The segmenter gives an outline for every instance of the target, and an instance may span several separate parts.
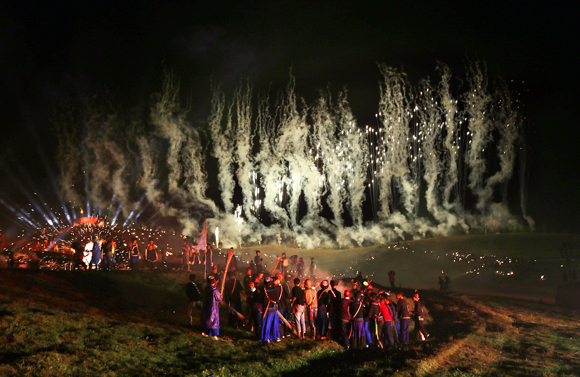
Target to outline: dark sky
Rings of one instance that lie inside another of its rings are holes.
[[[53,184],[48,177],[59,171],[55,159],[56,140],[49,120],[65,97],[111,96],[121,106],[131,107],[148,101],[152,93],[159,91],[164,67],[170,67],[182,81],[183,92],[193,98],[193,121],[204,121],[208,114],[210,77],[228,90],[236,87],[241,79],[250,78],[257,88],[266,89],[271,82],[274,88],[286,85],[290,68],[296,77],[298,93],[310,98],[329,82],[336,90],[347,84],[351,105],[361,125],[374,121],[378,100],[379,62],[403,69],[414,83],[427,76],[436,77],[434,68],[439,59],[459,73],[467,57],[486,61],[490,75],[500,75],[522,93],[526,104],[525,111],[533,140],[529,211],[543,230],[580,231],[577,193],[580,182],[577,165],[580,161],[576,146],[579,135],[578,114],[578,29],[575,25],[580,14],[578,5],[558,6],[547,2],[513,1],[444,1],[388,0],[368,2],[354,1],[254,1],[240,2],[148,1],[9,1],[0,4],[0,89],[1,130],[0,169],[4,178],[0,197],[24,204],[23,187],[33,190],[48,190]],[[11,215],[2,206],[0,220],[3,229]]]

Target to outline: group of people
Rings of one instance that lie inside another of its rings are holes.
[[[72,244],[72,247],[75,253],[74,256],[74,263],[77,268],[81,268],[86,270],[97,269],[107,270],[109,271],[115,269],[116,263],[117,250],[116,242],[112,237],[100,238],[96,235],[95,237],[87,241],[84,247],[77,241]]]
[[[304,259],[295,255],[287,257],[286,253],[282,253],[277,259],[272,271],[273,272],[279,270],[284,275],[293,274],[297,277],[302,278],[307,277],[314,278],[317,268],[316,264],[313,257],[310,258],[311,261],[307,273],[306,272],[306,267]],[[256,254],[250,268],[259,273],[265,272],[263,261],[260,250],[256,250],[255,253]]]
[[[142,262],[150,269],[155,269],[159,263],[163,262],[165,256],[163,252],[155,243],[151,238],[145,248],[144,255],[143,259],[139,247],[137,238],[133,238],[128,250],[129,255],[128,256],[129,267],[133,270],[138,268]]]
[[[210,261],[209,265],[212,265],[212,251],[211,244],[207,244],[205,251],[195,245],[191,245],[188,241],[184,241],[181,252],[181,269],[185,271],[190,271],[194,265],[200,265],[205,262],[206,257]],[[199,253],[201,249],[203,253]],[[202,255],[205,254],[205,256]]]
[[[339,280],[321,280],[317,291],[313,279],[300,277],[280,272],[271,276],[265,276],[263,271],[249,269],[241,284],[233,272],[228,273],[222,296],[217,287],[219,279],[213,275],[207,277],[207,285],[203,292],[198,288],[194,275],[190,275],[187,293],[190,301],[189,312],[191,324],[194,313],[193,308],[200,305],[202,309],[201,322],[203,335],[217,338],[219,334],[219,305],[226,305],[229,311],[229,326],[236,328],[244,323],[240,319],[249,316],[250,331],[254,331],[257,341],[268,343],[291,336],[292,332],[300,339],[305,338],[309,328],[311,338],[322,340],[332,339],[338,342],[346,348],[361,349],[373,345],[381,348],[390,347],[409,342],[409,327],[411,318],[415,319],[415,329],[419,340],[426,340],[429,336],[424,327],[423,306],[417,293],[413,296],[414,308],[410,310],[402,293],[398,293],[395,300],[389,292],[375,290],[369,281],[352,280],[350,289],[339,290]]]
[[[113,237],[103,237],[95,236],[91,239],[87,239],[83,247],[79,241],[73,242],[72,247],[75,251],[74,258],[74,263],[77,268],[88,270],[115,270],[117,263],[117,243]],[[154,240],[150,239],[145,248],[143,256],[141,253],[137,238],[133,238],[128,248],[128,262],[131,269],[136,269],[142,263],[146,264],[150,269],[154,269],[163,259],[163,255],[159,247],[155,244]]]

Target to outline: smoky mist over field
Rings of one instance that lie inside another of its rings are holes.
[[[178,78],[166,72],[162,92],[153,94],[146,116],[135,116],[111,107],[92,105],[62,111],[55,121],[59,138],[60,184],[68,220],[88,214],[103,217],[113,224],[128,225],[135,222],[152,227],[171,219],[185,235],[195,236],[207,220],[209,233],[219,227],[219,239],[224,247],[251,243],[294,243],[301,247],[348,247],[414,238],[486,231],[512,231],[533,228],[533,221],[527,214],[526,142],[523,138],[523,119],[506,84],[501,79],[488,80],[484,63],[469,62],[466,77],[454,80],[450,69],[442,63],[437,65],[438,79],[411,83],[402,71],[380,64],[380,98],[367,99],[377,103],[374,125],[360,125],[350,107],[347,89],[334,93],[329,89],[321,89],[316,100],[308,104],[295,90],[295,79],[291,74],[285,90],[279,93],[265,93],[245,83],[232,93],[225,93],[217,84],[207,91],[213,102],[205,124],[193,124],[188,118],[188,106],[182,103]],[[510,208],[508,201],[508,185],[518,187],[519,198]]]

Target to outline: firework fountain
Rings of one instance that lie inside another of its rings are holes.
[[[149,115],[139,122],[116,111],[89,109],[57,120],[61,168],[60,181],[66,212],[72,221],[81,208],[114,224],[122,219],[127,224],[139,221],[148,226],[168,217],[179,223],[183,234],[193,236],[207,219],[210,229],[219,228],[220,243],[227,247],[246,243],[291,242],[306,248],[329,246],[349,247],[366,243],[382,243],[399,239],[463,233],[487,230],[518,230],[533,224],[525,209],[526,187],[520,187],[521,216],[513,215],[508,208],[508,189],[518,157],[520,169],[526,169],[522,117],[515,110],[506,84],[489,85],[484,64],[469,62],[463,87],[453,86],[450,68],[438,64],[439,84],[424,79],[416,86],[411,85],[403,72],[380,64],[382,78],[375,125],[359,126],[349,104],[346,89],[334,96],[329,88],[321,90],[318,100],[308,105],[295,91],[295,79],[291,76],[285,91],[272,100],[268,94],[256,96],[250,84],[242,85],[229,100],[217,85],[213,87],[212,108],[206,125],[194,126],[187,121],[188,109],[182,106],[178,81],[168,73],[162,91],[154,96]],[[526,184],[526,172],[520,172],[520,186]]]

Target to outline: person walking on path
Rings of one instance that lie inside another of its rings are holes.
[[[256,273],[260,273],[263,272],[263,267],[262,262],[263,264],[263,259],[260,255],[260,251],[256,249],[255,253],[254,262],[256,269]]]
[[[262,313],[264,297],[263,287],[261,285],[259,279],[255,281],[250,283],[251,316],[251,327],[257,340],[261,339],[261,333],[262,321],[263,317]]]
[[[400,322],[400,335],[399,337],[400,343],[405,344],[409,342],[409,334],[410,314],[408,308],[407,302],[405,297],[404,297],[402,292],[397,294],[398,303],[396,307]]]
[[[381,311],[380,303],[377,298],[377,294],[375,292],[371,292],[369,299],[369,306],[370,306],[368,314],[372,337],[372,341],[368,344],[376,343],[377,347],[383,348],[383,336],[384,318]]]
[[[364,318],[362,296],[361,291],[355,293],[354,297],[354,301],[350,302],[351,324],[350,336],[349,343],[353,349],[360,350],[367,346],[365,329],[364,328]]]
[[[292,308],[291,302],[292,300],[292,294],[291,277],[288,276],[284,277],[281,272],[276,275],[275,283],[277,280],[282,289],[282,295],[280,300],[278,304],[279,308],[279,312],[281,316],[289,322],[291,320]],[[285,324],[283,319],[279,317],[280,332],[281,338],[291,337],[291,332]]]
[[[202,321],[202,336],[211,336],[216,340],[218,339],[220,326],[219,313],[219,305],[222,300],[222,297],[217,287],[218,280],[213,276],[209,276],[207,279],[208,286],[205,288],[203,298]]]
[[[98,269],[98,266],[101,260],[101,240],[100,240],[95,236],[93,241],[92,256],[91,261],[89,266],[89,270],[93,268],[92,267],[93,265],[95,269]]]
[[[184,241],[182,248],[182,254],[181,269],[184,271],[188,271],[190,270],[191,262],[191,248],[187,241]]]
[[[384,322],[383,329],[383,338],[385,347],[391,347],[395,345],[394,337],[395,329],[393,322],[394,313],[389,303],[388,294],[383,294],[380,298],[379,303],[381,314],[383,318]]]
[[[388,273],[390,283],[392,291],[393,290],[395,289],[395,272],[392,270],[391,269]]]
[[[241,313],[242,309],[242,305],[241,294],[244,290],[242,285],[235,277],[235,273],[231,271],[226,274],[230,278],[225,284],[224,291],[224,300],[228,303],[230,307],[236,311]],[[237,329],[240,321],[237,315],[230,311],[228,318],[228,325]]]
[[[338,317],[340,322],[340,337],[336,339],[339,343],[343,345],[347,350],[350,348],[349,337],[350,339],[350,323],[352,319],[350,309],[351,307],[350,292],[347,288],[344,293],[344,297],[341,301],[339,305],[336,309],[338,313]],[[333,331],[339,331],[333,328]]]
[[[158,246],[154,243],[153,239],[150,239],[148,244],[146,248],[146,259],[149,265],[150,269],[154,269],[156,264],[158,260],[157,250]]]
[[[260,341],[269,343],[272,341],[280,341],[279,321],[278,312],[280,300],[282,299],[282,287],[273,281],[272,277],[267,277],[265,280],[264,296],[261,335]]]
[[[285,276],[286,275],[288,271],[289,263],[286,253],[282,253],[281,262],[280,261],[281,266],[281,270],[283,275]]]
[[[414,318],[415,330],[417,333],[417,338],[422,341],[425,341],[429,336],[425,329],[423,325],[424,321],[423,310],[423,306],[421,300],[420,302],[419,294],[414,294],[413,300],[415,304],[415,308],[412,313]]]
[[[309,268],[309,277],[314,280],[317,267],[314,261],[314,259],[315,258],[311,257],[311,262]]]
[[[316,338],[316,332],[317,326],[316,324],[318,312],[318,306],[317,295],[315,290],[312,286],[312,280],[306,279],[304,283],[305,309],[306,310],[305,314],[308,320],[312,333],[313,340]]]
[[[115,247],[115,243],[111,236],[109,237],[103,245],[102,250],[103,259],[102,262],[103,270],[108,271],[112,271],[114,262],[113,258]]]
[[[337,288],[338,284],[338,280],[331,280],[330,284],[331,288],[329,291],[329,305],[330,309],[328,310],[330,323],[330,327],[332,330],[332,337],[334,341],[340,342],[340,329],[341,325],[340,310],[340,305],[342,301],[341,292]]]
[[[326,280],[323,280],[320,284],[321,289],[317,292],[318,312],[318,327],[319,335],[321,340],[326,340],[328,332],[329,324],[329,319],[330,313],[328,312],[330,301],[330,297],[328,288],[330,283]]]
[[[306,331],[305,320],[305,297],[304,290],[300,286],[300,279],[295,277],[294,282],[294,286],[291,291],[292,301],[292,312],[294,315],[299,339],[303,339]]]
[[[137,241],[136,237],[135,239],[134,237],[130,246],[129,257],[129,261],[130,269],[133,270],[135,269],[140,261],[140,253]]]

